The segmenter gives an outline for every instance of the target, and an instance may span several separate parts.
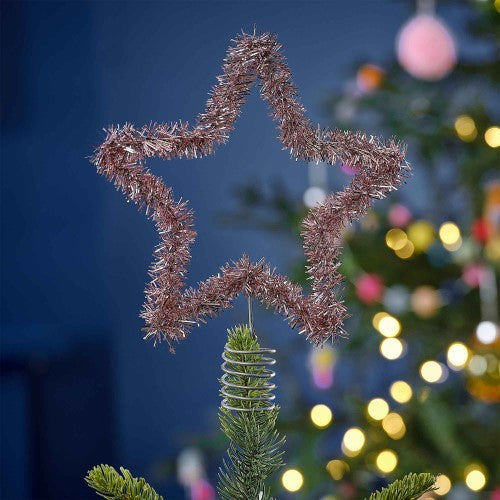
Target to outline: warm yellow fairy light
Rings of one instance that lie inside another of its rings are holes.
[[[457,240],[457,241],[451,244],[445,243],[443,243],[444,248],[451,252],[454,252],[458,250],[462,245],[463,241],[461,237]]]
[[[406,233],[402,230],[398,228],[394,228],[389,230],[386,234],[386,238],[385,239],[387,246],[393,250],[399,250],[403,248],[408,240]]]
[[[335,459],[329,461],[326,468],[329,473],[334,480],[341,480],[346,472],[349,471],[349,467],[347,463],[342,460]]]
[[[356,456],[360,452],[364,445],[366,440],[364,432],[360,428],[354,427],[349,429],[348,429],[344,435],[342,443],[342,449],[345,454],[349,456]]]
[[[407,259],[411,257],[414,254],[415,248],[414,244],[409,240],[407,240],[405,244],[401,249],[395,250],[395,254],[400,258],[403,259]]]
[[[413,392],[411,386],[407,383],[403,381],[395,381],[390,388],[390,392],[391,396],[396,402],[401,403],[406,403],[412,398]]]
[[[394,317],[388,314],[378,321],[378,330],[383,336],[388,337],[394,337],[398,335],[401,331],[401,325],[399,321]]]
[[[455,128],[456,132],[460,139],[466,142],[473,141],[477,136],[477,129],[474,120],[470,116],[466,115],[460,115],[455,121]]]
[[[281,479],[283,487],[287,490],[291,492],[295,492],[299,490],[302,486],[304,482],[303,476],[301,472],[295,469],[287,469],[283,474]]]
[[[377,455],[376,460],[376,465],[379,470],[384,473],[389,473],[393,471],[396,467],[398,462],[398,458],[396,453],[391,450],[384,450]]]
[[[397,412],[392,412],[385,417],[382,422],[382,427],[387,434],[393,439],[397,440],[403,438],[406,432],[406,427],[403,418]]]
[[[480,355],[475,355],[470,358],[467,369],[468,368],[469,372],[476,376],[482,376],[486,372],[488,364],[486,359]]]
[[[484,488],[486,484],[487,480],[485,472],[483,467],[477,464],[471,464],[467,466],[464,472],[465,483],[470,490],[474,491],[478,491]]]
[[[456,243],[460,240],[461,236],[459,227],[455,223],[451,222],[444,222],[440,227],[439,232],[439,236],[441,240],[444,244],[452,245]]]
[[[460,342],[453,342],[449,347],[447,351],[447,362],[450,367],[454,370],[459,370],[463,369],[466,365],[469,357],[469,351],[467,347],[464,343]]]
[[[500,127],[498,126],[492,126],[487,129],[484,135],[485,142],[492,148],[496,148],[500,146]]]
[[[443,366],[439,362],[431,360],[432,361],[427,361],[422,364],[420,368],[420,374],[422,378],[426,381],[430,383],[436,383],[440,382],[443,377],[444,373]]]
[[[327,405],[321,404],[317,404],[311,409],[310,413],[310,417],[312,422],[316,427],[321,428],[325,428],[329,426],[332,420],[333,416],[331,409]]]
[[[449,478],[445,475],[442,474],[437,477],[434,487],[438,488],[433,492],[438,495],[442,496],[447,494],[450,491],[451,487],[451,482]]]
[[[402,342],[397,338],[385,338],[380,344],[379,348],[380,352],[386,359],[390,360],[394,360],[399,358],[403,353],[404,346]]]
[[[378,331],[379,331],[379,326],[382,319],[386,317],[391,316],[386,312],[380,311],[382,312],[378,312],[373,316],[372,320],[372,324],[374,328]]]
[[[367,406],[367,412],[370,417],[375,420],[382,420],[389,412],[389,405],[384,399],[380,398],[375,398],[370,401]]]
[[[434,241],[435,237],[435,233],[433,225],[429,222],[425,220],[418,220],[410,225],[407,231],[408,239],[412,242],[414,246],[414,250],[420,252],[425,252],[430,246]]]

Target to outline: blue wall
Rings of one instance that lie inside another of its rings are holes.
[[[152,121],[195,120],[218,73],[230,39],[242,29],[277,32],[306,106],[312,119],[322,121],[321,100],[328,91],[343,84],[354,59],[382,62],[390,57],[397,28],[411,12],[411,3],[339,0],[324,2],[2,2],[2,373],[2,498],[88,498],[82,478],[88,466],[105,461],[128,466],[139,474],[151,474],[152,463],[174,455],[192,434],[216,429],[217,381],[225,328],[245,318],[242,304],[193,333],[174,356],[141,340],[138,315],[156,236],[152,224],[97,174],[87,158],[103,138],[102,127],[128,121],[138,125]],[[254,259],[264,256],[284,271],[289,256],[283,255],[279,241],[253,232],[224,227],[217,223],[218,214],[235,206],[233,187],[255,177],[266,183],[283,176],[291,190],[301,194],[307,182],[307,166],[290,160],[275,137],[278,133],[256,91],[252,92],[229,143],[214,156],[195,161],[173,161],[152,166],[180,196],[188,198],[195,211],[198,234],[189,279],[192,284],[215,272],[224,261],[239,257],[245,249]],[[286,324],[273,322],[275,339],[291,335]],[[172,482],[160,486],[172,498],[183,498]],[[258,321],[268,321],[258,312]]]

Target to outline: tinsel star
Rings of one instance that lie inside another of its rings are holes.
[[[223,67],[223,71],[194,127],[185,122],[155,124],[138,129],[131,125],[108,129],[105,141],[96,151],[92,160],[98,171],[122,190],[128,199],[145,208],[146,213],[155,221],[161,240],[154,253],[154,261],[150,269],[151,281],[145,290],[146,300],[141,315],[145,322],[145,338],[169,342],[184,339],[191,328],[204,322],[229,306],[241,292],[262,302],[287,318],[292,328],[296,326],[315,344],[321,344],[327,339],[345,335],[343,328],[346,309],[338,294],[342,278],[338,270],[342,229],[366,213],[372,198],[382,198],[403,181],[407,170],[404,147],[393,140],[385,142],[375,137],[347,131],[323,129],[313,127],[297,97],[297,91],[291,81],[291,72],[279,50],[281,46],[274,35],[267,33],[260,35],[241,34],[229,49]],[[306,297],[301,287],[273,271],[264,260],[254,263],[244,254],[238,262],[226,263],[217,274],[200,283],[197,288],[186,288],[185,280],[190,259],[190,248],[196,236],[193,226],[193,215],[185,202],[175,201],[171,189],[145,167],[146,158],[196,158],[213,153],[216,145],[225,143],[242,106],[245,97],[255,79],[259,79],[260,93],[270,106],[272,118],[278,123],[280,141],[296,159],[334,164],[338,161],[357,168],[357,172],[347,189],[328,195],[324,201],[309,211],[303,223],[304,249],[312,292]]]

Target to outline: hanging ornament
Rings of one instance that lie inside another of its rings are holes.
[[[408,289],[404,286],[400,285],[396,285],[386,289],[383,300],[384,307],[391,313],[396,314],[402,314],[408,311],[410,303],[410,295]]]
[[[420,0],[417,14],[407,22],[399,31],[396,41],[396,48],[398,60],[402,67],[410,74],[416,78],[428,81],[436,81],[441,79],[453,69],[457,61],[456,47],[449,29],[444,22],[433,13],[433,2]]]
[[[383,279],[378,274],[372,273],[365,273],[358,278],[355,284],[356,294],[361,301],[366,304],[372,304],[380,301],[383,295],[384,289]]]
[[[410,211],[406,206],[399,204],[395,204],[390,207],[388,214],[388,219],[391,225],[395,227],[405,228],[410,222],[412,218],[412,215]]]
[[[423,318],[428,318],[435,315],[441,305],[441,299],[438,291],[431,286],[424,285],[416,288],[412,294],[411,299],[411,306],[414,313]]]
[[[332,386],[334,378],[334,371],[337,359],[337,353],[335,349],[328,345],[323,346],[325,347],[313,347],[309,356],[309,365],[314,385],[318,388],[324,390],[329,388]]]
[[[462,279],[468,286],[472,288],[476,288],[480,286],[482,280],[485,273],[485,267],[482,263],[473,262],[465,266],[462,272]]]
[[[359,69],[356,76],[356,83],[359,90],[363,93],[368,94],[373,92],[381,86],[383,82],[385,75],[383,69],[376,65],[372,64],[363,64]]]

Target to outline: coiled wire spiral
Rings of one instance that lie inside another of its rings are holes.
[[[220,392],[223,396],[221,407],[225,409],[238,412],[261,411],[269,411],[275,408],[275,395],[271,393],[277,386],[269,380],[275,376],[275,372],[268,367],[276,363],[276,359],[262,355],[275,353],[275,349],[261,348],[254,350],[234,350],[226,343],[222,357],[224,361],[221,366],[224,373],[221,379],[222,387]],[[260,358],[256,361],[243,361],[234,359],[231,355],[239,357],[255,356]],[[248,383],[244,385],[235,383],[236,378],[248,379]],[[242,406],[233,406],[228,400],[241,400]],[[257,369],[252,371],[245,371],[249,366]]]
[[[259,348],[251,350],[239,350],[232,348],[226,342],[224,351],[222,355],[223,361],[221,368],[224,373],[221,379],[222,388],[220,392],[223,397],[221,407],[227,410],[238,412],[263,411],[270,411],[276,409],[275,396],[272,392],[277,386],[269,381],[276,376],[275,372],[270,367],[277,363],[275,359],[266,355],[275,354],[277,350],[266,348]],[[249,322],[248,327],[252,336],[256,338],[253,327],[253,319],[252,300],[248,296],[248,316]],[[235,406],[229,400],[241,401],[241,405]],[[242,379],[246,380],[246,384],[236,383]]]

